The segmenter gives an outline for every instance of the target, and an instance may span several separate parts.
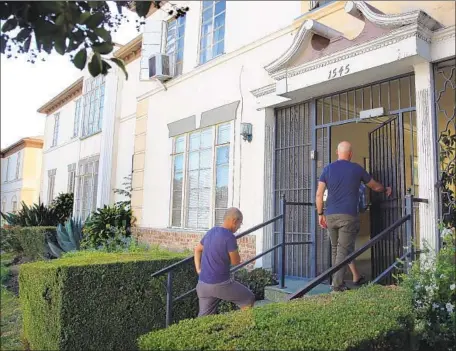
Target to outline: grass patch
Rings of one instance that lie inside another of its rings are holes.
[[[1,266],[0,264],[1,294],[0,312],[1,322],[1,342],[0,340],[1,350],[23,350],[21,339],[22,317],[19,300],[12,292],[7,290],[3,284],[7,283],[11,276],[9,267],[15,256],[14,254],[1,254],[0,256]]]

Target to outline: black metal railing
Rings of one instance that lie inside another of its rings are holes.
[[[269,249],[232,268],[229,272],[233,273],[243,268],[258,259],[280,248],[279,255],[279,267],[278,271],[280,272],[279,287],[281,289],[285,288],[286,248],[287,245],[303,245],[312,244],[312,241],[290,242],[286,243],[286,211],[287,205],[294,206],[313,206],[313,203],[303,202],[287,202],[283,194],[280,201],[280,214],[267,221],[253,227],[235,236],[237,240],[275,222],[280,221],[280,232],[281,242],[275,245]],[[196,291],[196,288],[192,289],[181,295],[173,299],[173,272],[178,268],[194,260],[194,256],[191,256],[162,269],[152,274],[150,278],[156,278],[165,274],[167,274],[166,290],[166,328],[172,323],[172,318],[173,304],[178,301],[181,300]]]
[[[360,248],[345,258],[344,260],[322,273],[314,279],[304,288],[294,293],[289,295],[287,299],[291,300],[302,297],[330,277],[341,268],[354,260],[381,240],[405,223],[406,227],[406,240],[407,242],[406,251],[402,256],[397,258],[400,260],[406,260],[406,269],[409,269],[409,263],[413,261],[416,252],[413,250],[414,230],[414,217],[413,202],[419,202],[428,203],[426,199],[415,198],[410,194],[405,197],[405,215],[366,243]],[[378,276],[374,279],[373,283],[377,283],[391,272],[395,268],[397,267],[397,261],[387,268]]]

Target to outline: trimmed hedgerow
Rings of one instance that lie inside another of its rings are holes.
[[[185,255],[159,250],[153,250],[148,252],[134,253],[118,253],[80,252],[53,261],[39,261],[21,266],[19,275],[20,297],[23,313],[24,337],[31,350],[133,350],[137,348],[136,341],[139,336],[149,331],[165,327],[166,276],[150,279],[151,274],[182,259]],[[173,295],[177,296],[195,287],[197,282],[197,277],[192,262],[176,271],[174,275]],[[196,316],[198,305],[195,293],[174,305],[174,321]]]
[[[19,243],[23,250],[25,256],[33,260],[40,259],[49,258],[49,255],[46,242],[50,241],[56,244],[56,227],[24,227],[19,229],[16,233]]]
[[[0,230],[0,247],[4,252],[8,252],[21,253],[23,250],[20,242],[18,237],[18,233],[21,229],[21,227],[11,226],[6,227],[2,227]]]
[[[413,327],[414,313],[411,303],[411,295],[405,290],[373,286],[338,294],[329,294],[287,302],[266,305],[262,307],[247,310],[183,321],[164,330],[155,331],[140,337],[138,342],[140,350],[319,350],[409,350]]]

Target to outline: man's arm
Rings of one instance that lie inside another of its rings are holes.
[[[204,249],[203,245],[200,243],[198,243],[194,250],[194,258],[195,268],[197,273],[200,274],[201,270],[201,259],[202,253]]]
[[[373,179],[372,179],[365,185],[374,191],[379,193],[384,192],[388,197],[391,195],[392,191],[391,187],[385,187],[380,183],[376,181]]]
[[[323,202],[324,194],[326,187],[326,183],[319,181],[318,184],[318,186],[316,194],[316,201],[317,213],[320,214],[318,215],[323,214]]]
[[[323,202],[324,194],[326,187],[326,183],[321,181],[319,181],[316,196],[316,205],[317,211],[319,218],[319,225],[324,229],[328,228],[327,227],[326,218],[324,215],[323,208]]]
[[[235,251],[229,252],[230,261],[231,265],[235,266],[240,264],[241,260],[238,249],[237,251],[236,249]]]

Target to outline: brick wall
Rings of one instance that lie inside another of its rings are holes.
[[[201,232],[181,231],[169,229],[160,229],[150,228],[132,227],[133,235],[139,239],[139,241],[153,245],[158,245],[162,248],[168,249],[174,251],[183,251],[187,249],[193,251],[195,247],[206,232]],[[242,262],[247,260],[256,256],[256,237],[252,235],[248,235],[238,240],[238,244]],[[254,261],[248,268],[252,268],[255,262]]]

